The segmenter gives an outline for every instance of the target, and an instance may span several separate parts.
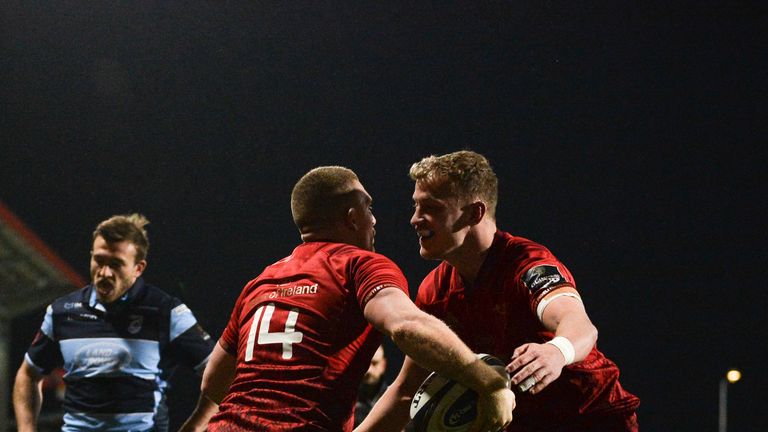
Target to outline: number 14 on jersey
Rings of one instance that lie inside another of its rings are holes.
[[[291,308],[286,319],[284,332],[269,332],[270,323],[275,309],[275,303],[268,303],[270,304],[260,306],[255,313],[251,325],[248,337],[245,355],[245,361],[250,361],[253,359],[254,345],[278,344],[282,344],[282,359],[290,359],[293,355],[293,349],[292,344],[301,342],[303,338],[303,333],[299,331],[295,331],[295,326],[299,316],[298,308]],[[257,332],[258,327],[258,339],[256,338]]]

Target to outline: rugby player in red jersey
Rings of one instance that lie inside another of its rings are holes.
[[[261,274],[246,285],[236,303],[229,322],[212,355],[204,374],[198,407],[182,429],[201,431],[211,416],[208,431],[352,431],[356,392],[384,333],[404,352],[425,369],[435,370],[477,391],[480,395],[478,421],[472,426],[478,431],[497,430],[510,422],[514,405],[514,396],[500,375],[477,358],[443,322],[419,310],[409,299],[406,278],[391,260],[374,252],[375,219],[372,213],[370,197],[352,170],[341,167],[318,167],[305,174],[294,187],[291,198],[292,216],[300,231],[302,242],[291,255],[265,268]]]
[[[586,313],[573,277],[566,267],[545,247],[532,241],[498,230],[495,218],[498,190],[498,180],[486,158],[472,151],[461,151],[441,156],[430,156],[414,164],[409,175],[415,181],[413,225],[419,237],[420,254],[423,258],[443,261],[423,281],[419,288],[416,303],[419,307],[445,321],[471,349],[508,360],[513,384],[527,391],[518,395],[514,421],[507,427],[506,431],[633,432],[638,430],[636,411],[640,399],[623,389],[618,380],[619,368],[596,348],[597,331]],[[428,372],[406,357],[399,376],[382,397],[359,430],[400,430],[408,420],[408,401]],[[392,425],[391,429],[378,427],[382,424]]]

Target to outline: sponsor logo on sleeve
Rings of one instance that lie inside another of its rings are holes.
[[[176,315],[181,315],[187,313],[191,313],[191,311],[185,304],[181,304],[179,305],[173,309],[173,313]]]
[[[528,270],[523,276],[523,282],[530,292],[534,294],[546,290],[553,288],[566,282],[566,280],[557,267],[553,265],[538,265]]]

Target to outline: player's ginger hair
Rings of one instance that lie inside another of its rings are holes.
[[[491,219],[495,219],[495,213],[498,200],[498,179],[490,164],[486,158],[480,154],[469,150],[463,150],[439,156],[431,155],[413,164],[408,172],[411,179],[428,187],[448,187],[447,192],[461,200],[471,201],[478,199],[486,203],[487,213]]]

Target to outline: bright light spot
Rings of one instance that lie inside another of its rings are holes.
[[[726,378],[730,383],[734,383],[740,380],[742,375],[740,371],[735,369],[730,369],[726,374]]]

